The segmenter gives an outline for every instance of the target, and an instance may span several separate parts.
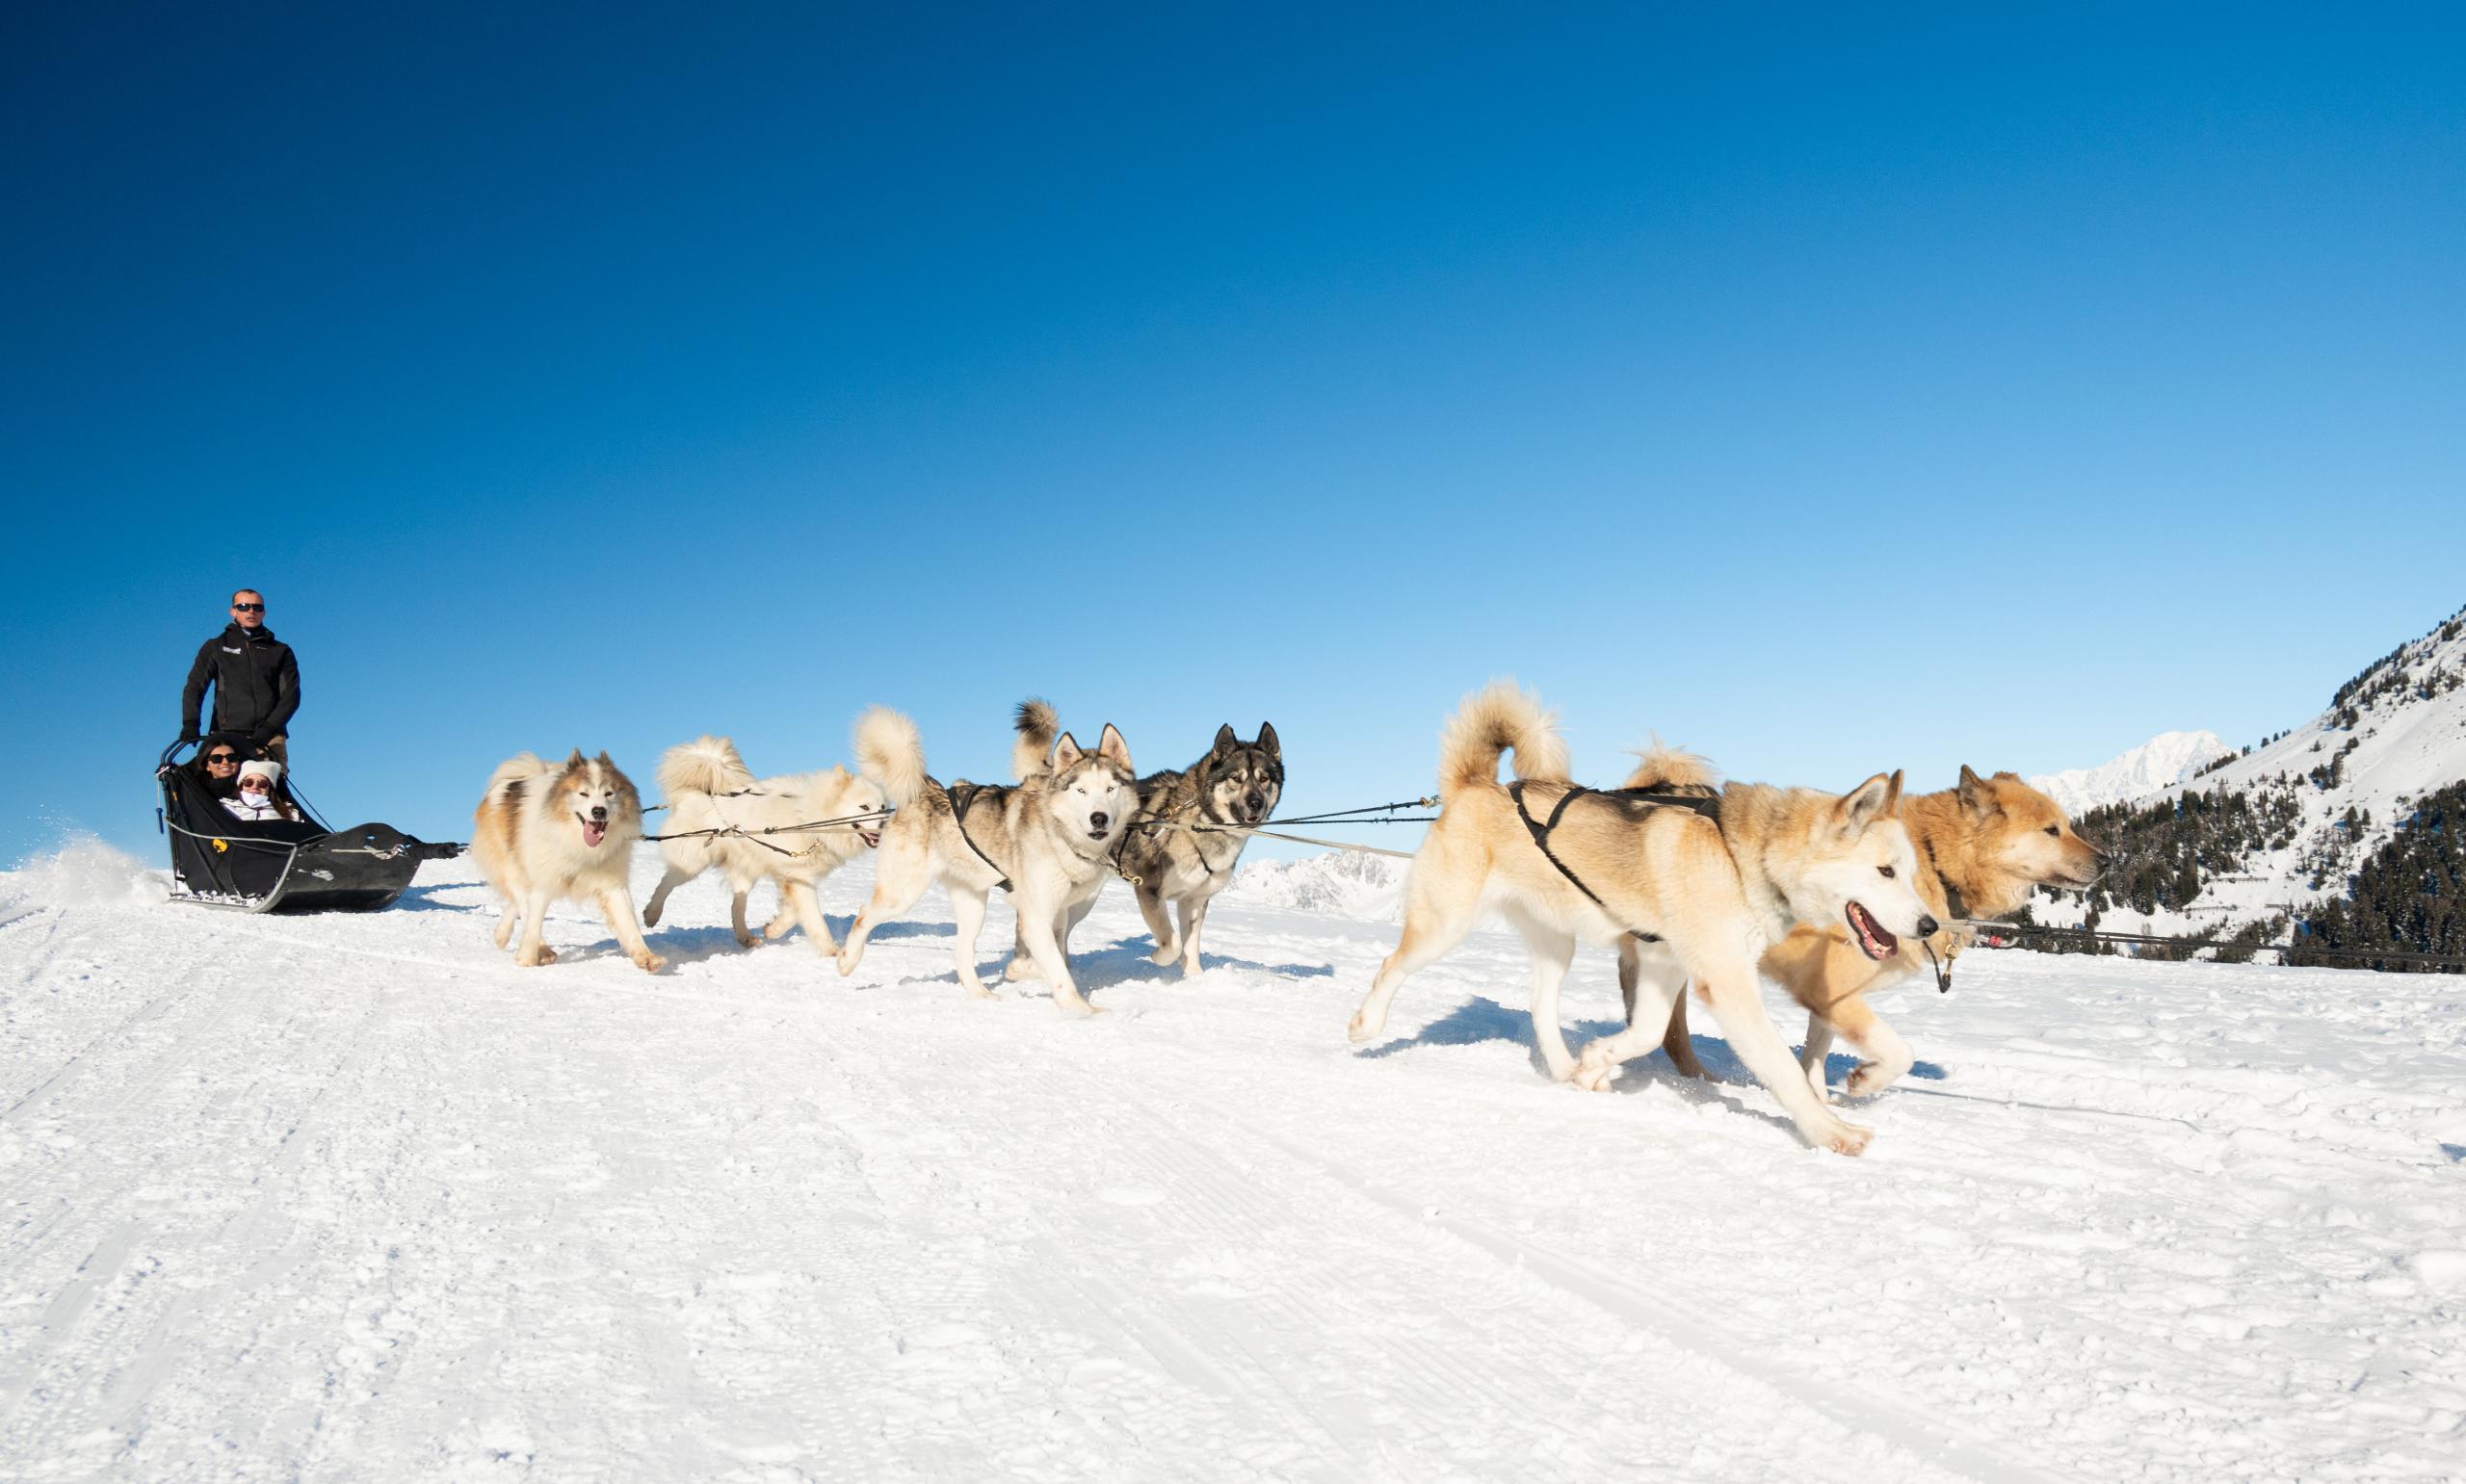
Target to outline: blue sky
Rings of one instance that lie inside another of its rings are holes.
[[[912,712],[938,771],[998,776],[1009,706],[1043,692],[1077,725],[1122,724],[1142,767],[1187,762],[1220,722],[1278,724],[1299,807],[1349,806],[1423,791],[1444,712],[1486,676],[1517,674],[1560,705],[1587,773],[1655,728],[1745,776],[1840,787],[1887,766],[1939,787],[1962,762],[2033,771],[2096,763],[2164,728],[2209,727],[2239,742],[2309,717],[2354,670],[2459,607],[2466,417],[2466,24],[2453,9],[1941,12],[1179,8],[725,8],[710,15],[550,6],[370,13],[196,7],[17,9],[0,51],[9,230],[0,240],[0,446],[16,608],[0,860],[79,827],[150,852],[149,764],[174,729],[183,668],[238,583],[260,585],[303,664],[302,781],[328,812],[459,838],[486,770],[512,750],[605,746],[636,773],[695,731],[728,731],[764,771],[839,761],[853,715],[876,701]]]

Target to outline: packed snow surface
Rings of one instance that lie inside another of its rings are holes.
[[[2052,796],[2066,814],[2075,818],[2100,806],[2150,797],[2192,780],[2201,767],[2236,750],[2213,732],[2165,732],[2098,767],[2030,777],[2025,782]]]
[[[714,879],[680,892],[652,941],[672,967],[643,976],[579,908],[550,922],[560,964],[515,970],[467,869],[431,867],[397,909],[368,916],[260,919],[163,902],[157,881],[94,847],[0,878],[0,1478],[70,1480],[1665,1479],[1719,1480],[2442,1479],[2466,1471],[2466,980],[1977,952],[1945,999],[1914,986],[1880,998],[1921,1054],[1916,1075],[1851,1115],[1881,1132],[1863,1160],[1806,1151],[1703,1023],[1708,1085],[1640,1063],[1606,1097],[1545,1082],[1521,1012],[1526,961],[1512,935],[1485,929],[1404,990],[1387,1041],[1355,1050],[1342,1030],[1394,927],[1230,900],[1213,913],[1203,974],[1157,969],[1118,887],[1078,932],[1083,978],[1106,1015],[1065,1020],[1033,985],[991,1004],[960,997],[938,892],[842,981],[802,939],[739,950]],[[1609,955],[1587,953],[1569,981],[1582,1034],[1608,1030],[1617,1002]],[[840,930],[869,883],[860,866],[825,888]],[[995,910],[984,956],[1008,947],[1009,915]]]

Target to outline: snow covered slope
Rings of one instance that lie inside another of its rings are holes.
[[[2025,781],[2051,796],[2074,818],[2102,805],[2145,798],[2190,781],[2202,766],[2236,750],[2212,732],[2165,732],[2098,767],[2032,777]]]
[[[1290,860],[1255,860],[1241,866],[1222,896],[1224,902],[1325,913],[1377,922],[1401,922],[1404,886],[1409,872],[1409,861],[1371,854],[1330,851]]]
[[[2231,791],[2277,795],[2295,818],[2282,845],[2252,851],[2227,870],[2209,873],[2198,896],[2181,910],[2106,918],[2101,925],[2122,929],[2144,921],[2154,931],[2217,930],[2226,924],[2267,919],[2283,903],[2304,904],[2348,893],[2348,875],[2406,819],[2409,801],[2466,777],[2466,610],[2384,657],[2349,681],[2315,718],[2168,793]],[[2082,908],[2077,900],[2048,900],[2043,893],[2034,909],[2042,922],[2077,923]]]
[[[564,963],[519,972],[487,943],[490,914],[467,874],[433,867],[393,912],[272,921],[170,905],[124,863],[89,851],[0,881],[0,1477],[121,1480],[1384,1480],[1636,1477],[1698,1481],[2455,1479],[2466,1450],[2466,1239],[2456,1221],[2466,1162],[2466,1006],[2460,979],[1974,953],[1949,999],[1912,988],[1881,997],[1922,1058],[1911,1080],[1852,1115],[1881,1132],[1861,1161],[1805,1151],[1716,1038],[1699,1041],[1721,1084],[1682,1084],[1653,1062],[1600,1097],[1544,1082],[1520,1010],[1528,971],[1519,942],[1485,929],[1405,989],[1388,1042],[1351,1049],[1342,1028],[1393,927],[1226,901],[1212,914],[1205,974],[1152,969],[1127,896],[1112,889],[1077,934],[1085,981],[1108,1015],[1066,1021],[1034,988],[988,1005],[960,998],[939,893],[842,981],[801,940],[738,950],[716,881],[680,891],[653,940],[674,967],[644,976],[576,909],[548,924]],[[1567,1012],[1589,1037],[1616,1016],[1612,961],[1587,952],[1569,979]],[[858,868],[824,889],[839,927],[870,884]],[[1011,930],[996,907],[986,961]]]

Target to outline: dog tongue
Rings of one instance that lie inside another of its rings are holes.
[[[603,841],[606,832],[605,825],[597,822],[586,822],[583,827],[584,838],[588,846],[595,847]]]

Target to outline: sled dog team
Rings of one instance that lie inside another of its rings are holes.
[[[1861,1054],[1845,1091],[1873,1094],[1910,1069],[1912,1054],[1866,998],[1934,958],[1947,965],[1967,941],[1958,923],[2013,910],[2034,887],[2086,888],[2103,862],[2052,800],[2007,771],[1983,779],[1964,766],[1955,789],[1905,796],[1900,772],[1876,774],[1846,794],[1719,781],[1705,759],[1655,745],[1614,790],[1575,784],[1552,716],[1513,684],[1497,683],[1466,699],[1441,734],[1438,815],[1412,862],[1403,931],[1349,1026],[1355,1043],[1377,1037],[1404,980],[1457,945],[1483,911],[1497,911],[1524,937],[1532,957],[1534,1036],[1553,1079],[1605,1091],[1624,1062],[1663,1047],[1681,1075],[1702,1077],[1688,1035],[1686,991],[1692,984],[1739,1056],[1812,1144],[1856,1155],[1872,1135],[1832,1111],[1823,1069],[1836,1037]],[[956,977],[971,996],[990,998],[975,954],[990,893],[1011,893],[1018,935],[1005,978],[1042,977],[1065,1011],[1092,1012],[1070,974],[1067,940],[1112,874],[1128,879],[1156,946],[1150,961],[1195,974],[1208,903],[1230,880],[1250,828],[1270,821],[1285,779],[1280,742],[1272,724],[1246,742],[1227,724],[1192,767],[1139,776],[1115,727],[1084,749],[1042,700],[1017,707],[1009,785],[935,780],[908,717],[877,706],[854,724],[854,768],[759,779],[725,738],[705,736],[667,752],[657,773],[670,816],[659,842],[667,870],[641,918],[654,927],[672,890],[715,868],[730,882],[734,937],[752,947],[746,902],[759,881],[776,882],[781,906],[764,935],[776,940],[800,926],[844,976],[855,971],[871,935],[940,883],[954,904]],[[556,765],[523,753],[497,768],[476,815],[472,855],[505,905],[494,937],[526,966],[554,960],[539,935],[546,905],[560,898],[595,900],[629,958],[652,973],[666,966],[638,926],[627,876],[631,846],[643,836],[641,795],[605,753]],[[1558,990],[1579,942],[1616,949],[1627,1027],[1571,1053],[1559,1021]],[[814,891],[821,878],[866,849],[877,853],[875,889],[842,944],[834,942]],[[1775,978],[1809,1013],[1797,1064],[1758,998],[1758,975]]]

